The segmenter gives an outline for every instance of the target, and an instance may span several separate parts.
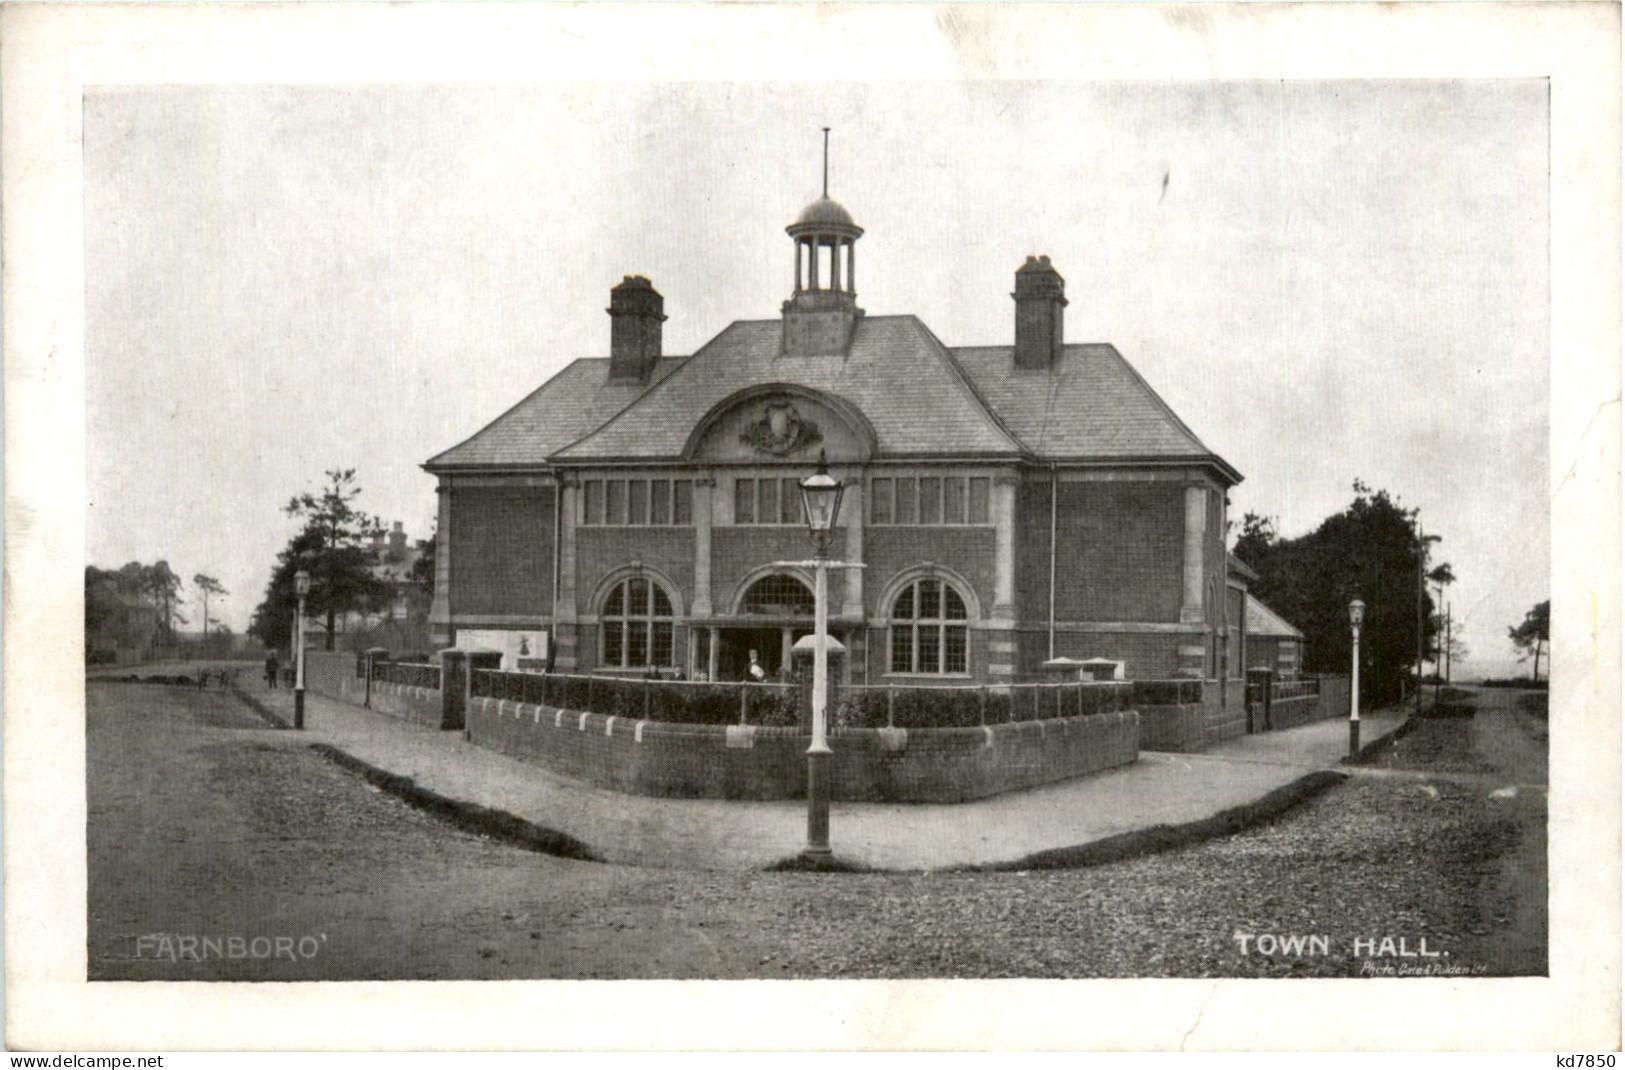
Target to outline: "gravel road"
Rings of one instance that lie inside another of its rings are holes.
[[[1360,775],[1269,826],[1182,851],[1084,870],[1022,874],[725,874],[649,870],[556,859],[460,832],[367,785],[309,750],[296,733],[272,731],[229,693],[100,682],[88,687],[89,830],[89,975],[91,979],[299,979],[1351,976],[1392,967],[1498,975],[1545,973],[1545,796],[1544,704],[1520,707],[1516,693],[1477,692],[1475,717],[1425,722],[1383,758],[1381,775]],[[1436,957],[1400,958],[1423,940]],[[1299,954],[1281,945],[1301,936]]]

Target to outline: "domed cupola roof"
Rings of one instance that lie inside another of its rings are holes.
[[[810,204],[801,212],[794,225],[798,227],[813,226],[833,224],[842,227],[851,228],[857,226],[851,215],[842,205],[825,195]]]

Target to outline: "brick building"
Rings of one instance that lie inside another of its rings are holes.
[[[951,348],[913,315],[868,315],[857,305],[856,246],[864,231],[826,193],[787,228],[795,256],[791,292],[776,318],[732,323],[688,357],[662,351],[663,297],[646,278],[630,275],[610,291],[610,357],[578,359],[478,433],[423,465],[438,481],[437,582],[430,616],[434,641],[448,645],[467,632],[540,631],[556,671],[644,674],[650,668],[741,679],[753,649],[770,673],[786,662],[791,643],[811,630],[811,576],[771,563],[810,556],[796,485],[826,452],[832,473],[848,484],[833,554],[868,567],[832,575],[831,630],[847,647],[843,673],[857,682],[993,682],[1032,678],[1050,657],[1120,660],[1128,678],[1238,678],[1245,613],[1233,610],[1226,543],[1226,491],[1242,477],[1195,436],[1111,344],[1065,341],[1065,281],[1047,257],[1030,258],[1015,271],[1011,344]]]

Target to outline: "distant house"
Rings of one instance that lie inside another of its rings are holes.
[[[431,649],[428,633],[430,594],[413,579],[414,570],[425,556],[432,552],[429,540],[410,541],[401,521],[393,521],[390,531],[374,533],[366,547],[373,556],[372,574],[388,586],[389,596],[369,612],[347,612],[335,618],[335,648],[354,649],[377,645],[395,652],[422,652]],[[318,614],[307,618],[305,631],[308,643],[318,648],[325,646],[325,619]]]
[[[1265,668],[1287,677],[1299,675],[1304,662],[1304,637],[1303,633],[1257,599],[1248,597],[1246,609],[1246,668]]]
[[[156,611],[151,601],[144,596],[124,590],[113,575],[107,573],[86,584],[85,647],[87,665],[135,664],[151,660],[157,629]]]

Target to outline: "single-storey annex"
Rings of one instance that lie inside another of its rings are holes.
[[[847,648],[841,672],[852,683],[999,682],[1034,678],[1051,657],[1119,661],[1127,678],[1240,678],[1246,594],[1225,550],[1227,490],[1242,476],[1203,444],[1112,345],[1065,341],[1065,281],[1047,257],[1030,257],[1014,272],[1012,342],[998,346],[948,346],[914,315],[868,315],[857,304],[855,247],[865,231],[826,193],[787,227],[795,257],[790,296],[775,318],[732,323],[688,357],[662,351],[663,297],[646,278],[631,275],[610,290],[610,357],[577,359],[481,431],[423,465],[438,481],[437,578],[430,618],[434,641],[447,646],[470,633],[523,632],[535,666],[564,671],[743,679],[753,651],[770,674],[787,664],[792,643],[811,629],[811,577],[802,568],[774,566],[810,556],[796,485],[827,455],[831,473],[848,484],[832,554],[867,566],[832,579],[831,630]]]

